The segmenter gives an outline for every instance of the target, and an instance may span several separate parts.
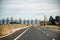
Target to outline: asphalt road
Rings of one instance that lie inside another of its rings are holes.
[[[28,28],[17,31],[11,35],[8,36],[0,39],[1,40],[60,40],[60,32],[53,31],[46,28],[40,27],[36,26],[38,27],[35,26],[31,26],[33,27],[28,27]]]

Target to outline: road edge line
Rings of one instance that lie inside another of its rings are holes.
[[[29,30],[31,28],[28,28],[24,31],[13,40],[17,40],[19,38]]]

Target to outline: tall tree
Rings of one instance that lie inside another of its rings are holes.
[[[19,18],[19,22],[21,25],[22,21],[21,18]]]
[[[36,18],[35,20],[35,24],[37,24],[38,20]]]
[[[59,26],[60,26],[60,16],[56,16],[55,19],[55,24]]]
[[[11,22],[13,22],[14,21],[12,16],[11,18]]]
[[[27,24],[29,24],[29,18],[27,21]]]
[[[50,24],[54,25],[55,23],[55,19],[51,16],[50,15],[49,22]]]
[[[7,24],[9,24],[9,18],[6,19]]]
[[[33,19],[31,19],[31,24],[33,24]]]
[[[1,23],[1,18],[0,20],[0,25]]]
[[[2,22],[2,24],[5,24],[5,19],[3,17]]]
[[[0,25],[2,21],[1,20],[0,18]]]
[[[27,27],[29,24],[29,19],[27,19]]]
[[[55,19],[57,22],[60,21],[60,16],[56,16]]]
[[[24,18],[23,24],[26,24],[26,20]]]

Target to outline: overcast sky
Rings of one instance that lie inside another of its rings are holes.
[[[56,17],[54,16],[59,15],[60,17],[60,0],[0,0],[0,18],[4,18],[8,17],[11,18],[9,17],[20,18],[33,18],[33,19],[37,18],[43,20],[44,19],[44,15],[46,15],[48,19],[49,15],[50,16]]]

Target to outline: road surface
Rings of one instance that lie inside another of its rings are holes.
[[[31,26],[33,27],[30,27],[17,31],[14,33],[6,37],[0,39],[1,40],[60,40],[60,32],[53,31],[46,28],[35,26]]]

